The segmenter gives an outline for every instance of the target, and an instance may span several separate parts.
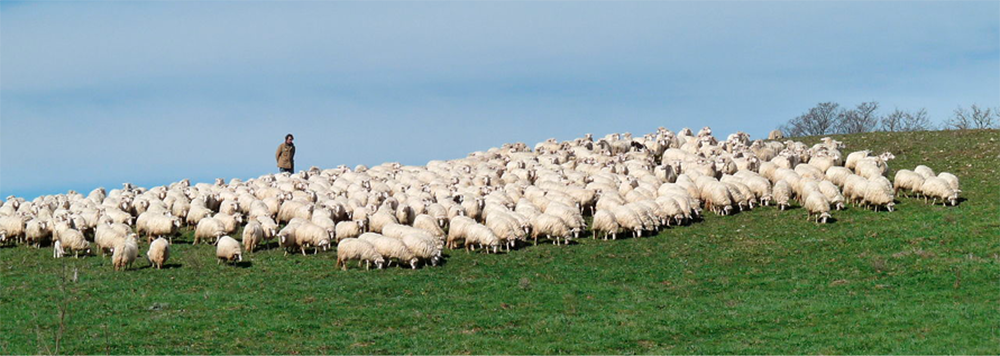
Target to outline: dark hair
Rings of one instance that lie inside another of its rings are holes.
[[[288,133],[285,137],[286,140],[292,138],[290,139],[294,139],[294,136],[293,135],[289,133],[289,135]]]

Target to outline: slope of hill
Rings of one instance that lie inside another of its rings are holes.
[[[654,237],[613,241],[582,239],[570,246],[538,245],[495,256],[451,250],[441,268],[339,271],[334,268],[335,254],[283,256],[279,248],[258,252],[237,268],[216,264],[211,246],[176,244],[166,270],[143,268],[125,273],[111,271],[110,260],[99,257],[52,259],[50,249],[0,248],[0,353],[55,353],[57,336],[60,353],[171,354],[327,353],[506,354],[741,353],[1000,354],[1000,238],[1000,141],[998,130],[865,134],[836,137],[848,144],[844,153],[859,149],[888,150],[896,155],[889,172],[922,164],[960,176],[964,199],[958,207],[931,206],[918,199],[897,198],[897,212],[873,212],[851,207],[834,213],[834,224],[820,225],[807,221],[804,209],[781,211],[769,206],[723,218],[709,214],[702,222],[666,230]]]

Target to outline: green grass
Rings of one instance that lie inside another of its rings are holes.
[[[59,305],[67,306],[59,353],[164,354],[408,353],[425,354],[505,353],[510,354],[740,353],[827,354],[1000,354],[1000,194],[997,170],[1000,165],[1000,135],[994,131],[881,133],[837,137],[848,143],[844,153],[857,149],[890,150],[898,156],[890,167],[911,169],[919,163],[957,174],[962,181],[964,201],[957,207],[929,206],[915,199],[900,198],[895,213],[858,210],[835,211],[836,224],[818,225],[807,221],[803,208],[782,212],[766,207],[728,217],[707,216],[704,222],[667,230],[655,237],[614,241],[581,240],[578,245],[526,247],[508,254],[488,255],[449,251],[446,264],[435,269],[336,270],[334,253],[283,256],[281,250],[267,250],[250,256],[242,268],[216,264],[212,246],[175,243],[169,269],[154,270],[141,259],[136,270],[113,273],[109,260],[99,257],[52,259],[50,249],[0,248],[0,353],[54,353],[54,336],[59,334]]]

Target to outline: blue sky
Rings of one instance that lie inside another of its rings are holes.
[[[877,99],[883,110],[927,108],[932,120],[944,121],[958,105],[1000,106],[1000,3],[996,2],[425,2],[156,2],[150,1],[5,3],[0,3],[0,196],[24,196],[117,187],[124,181],[149,186],[190,178],[194,181],[255,177],[276,170],[272,154],[286,132],[296,134],[297,168],[383,163],[423,164],[432,159],[449,159],[509,142],[535,143],[550,137],[562,139],[619,132],[647,133],[662,125],[673,130],[711,126],[718,137],[742,129],[756,138],[819,102],[834,101],[846,105]]]

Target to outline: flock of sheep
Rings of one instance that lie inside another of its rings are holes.
[[[85,196],[77,192],[39,197],[31,201],[9,196],[0,207],[0,243],[52,247],[54,257],[95,253],[111,254],[114,269],[128,269],[138,257],[141,240],[149,245],[146,256],[152,265],[160,269],[169,257],[172,240],[184,226],[195,228],[193,243],[214,243],[219,261],[242,261],[242,255],[274,239],[287,253],[316,253],[336,247],[338,268],[355,260],[369,267],[437,265],[445,248],[497,252],[537,243],[540,239],[565,244],[589,230],[592,238],[615,239],[622,233],[636,237],[699,220],[703,209],[722,216],[773,203],[783,209],[797,201],[816,222],[826,223],[832,212],[848,204],[892,211],[897,193],[913,194],[956,206],[960,190],[958,178],[949,173],[936,174],[927,166],[898,170],[892,183],[885,177],[892,153],[873,155],[869,150],[842,155],[843,144],[827,137],[813,147],[791,140],[781,142],[780,132],[773,132],[769,140],[752,140],[740,131],[719,142],[707,126],[696,134],[685,128],[676,134],[663,128],[641,137],[615,133],[596,140],[591,135],[563,143],[550,139],[531,148],[522,143],[508,144],[451,161],[431,161],[425,166],[403,166],[397,163],[321,170],[315,167],[293,174],[270,174],[244,181],[236,179],[191,185],[188,180],[147,189],[126,183],[122,189],[96,189]],[[584,216],[593,217],[589,227]]]

